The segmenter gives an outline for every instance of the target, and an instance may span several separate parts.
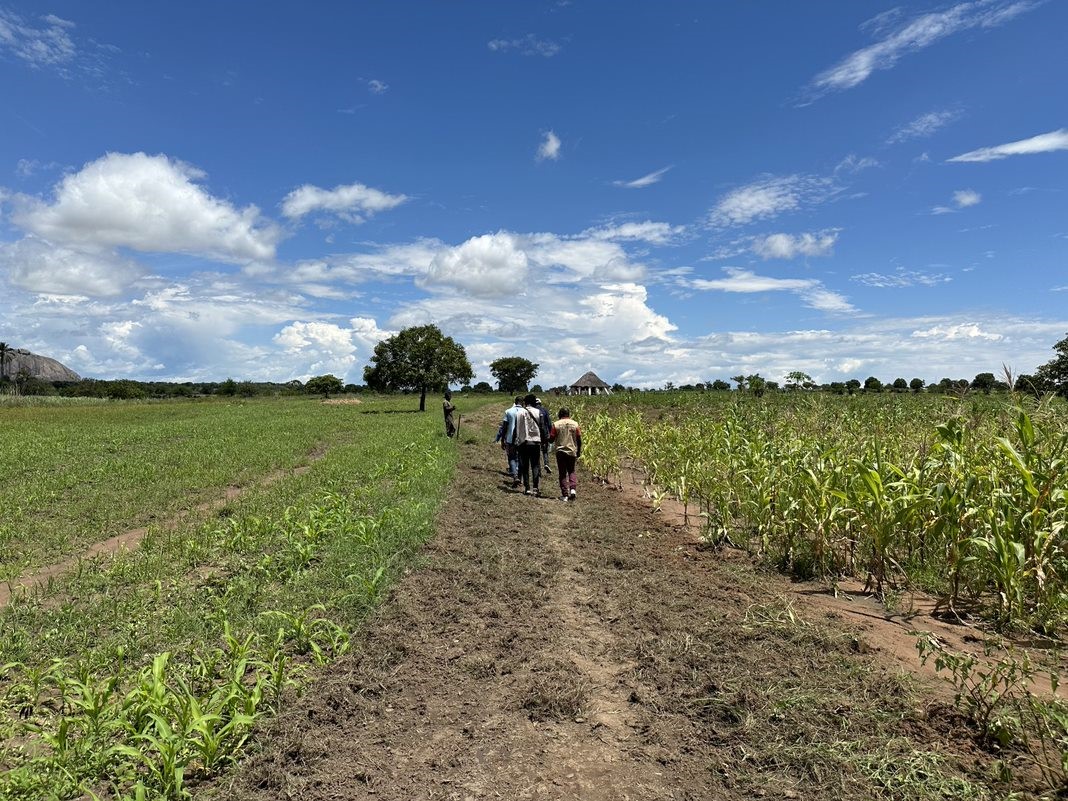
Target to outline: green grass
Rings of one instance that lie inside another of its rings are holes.
[[[50,563],[127,529],[144,526],[218,497],[225,486],[250,484],[269,472],[306,463],[312,450],[352,438],[361,406],[329,406],[312,399],[282,399],[152,403],[113,403],[84,405],[0,408],[0,564],[0,579],[14,577],[31,567]],[[410,399],[386,401],[390,407],[411,407]]]
[[[237,472],[249,481],[249,490],[207,519],[171,527],[153,526],[137,550],[88,563],[46,588],[18,594],[0,618],[0,799],[78,798],[92,792],[102,798],[185,798],[189,787],[238,758],[259,719],[282,703],[285,693],[344,652],[362,617],[379,602],[408,557],[432,532],[434,516],[458,455],[457,444],[444,438],[438,414],[367,414],[411,409],[411,398],[350,406],[323,406],[316,403],[178,404],[160,417],[143,417],[144,406],[127,406],[111,417],[111,441],[127,444],[127,458],[137,461],[154,446],[172,464],[177,454],[161,431],[210,432],[231,449],[230,476]],[[256,483],[256,473],[295,463],[310,445],[326,441],[331,447],[305,471],[268,484]],[[144,472],[138,485],[148,495],[157,495],[161,473]],[[300,435],[273,454],[264,443],[289,430]],[[205,468],[184,475],[217,476]],[[211,436],[192,435],[208,449]],[[73,491],[71,509],[84,509]],[[132,492],[131,505],[144,510]]]

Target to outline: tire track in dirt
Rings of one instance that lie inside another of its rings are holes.
[[[150,530],[145,526],[127,530],[95,543],[78,553],[51,564],[34,569],[0,584],[0,607],[7,605],[13,596],[21,592],[32,592],[37,589],[47,587],[50,582],[70,572],[81,563],[99,557],[113,556],[137,547]],[[313,464],[325,456],[326,446],[320,443],[306,455],[304,464],[273,471],[249,484],[227,486],[220,497],[196,505],[156,524],[163,530],[174,530],[182,524],[197,516],[216,511],[253,489],[271,485],[287,477],[306,474]]]
[[[886,670],[853,648],[851,635],[779,614],[774,599],[786,582],[737,565],[722,566],[662,523],[643,504],[587,482],[573,505],[510,491],[499,451],[474,441],[460,444],[460,464],[438,518],[436,535],[384,604],[353,639],[353,651],[329,669],[258,733],[256,751],[230,775],[197,790],[196,798],[234,801],[372,799],[383,801],[502,799],[570,800],[800,798],[870,799],[878,796],[865,766],[894,742],[906,759],[918,752],[937,752],[955,776],[965,762],[984,770],[983,759],[954,727],[939,725],[944,711],[915,704]],[[464,420],[487,442],[496,416],[487,410]],[[555,495],[555,476],[547,476],[547,495]]]

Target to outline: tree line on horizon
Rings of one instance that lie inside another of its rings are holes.
[[[428,392],[442,392],[460,383],[460,392],[486,393],[496,390],[486,380],[470,385],[474,373],[463,346],[441,332],[436,325],[409,327],[377,343],[363,376],[365,384],[346,384],[333,374],[311,377],[305,382],[296,379],[281,383],[226,380],[218,382],[184,382],[86,379],[70,382],[54,382],[23,375],[8,377],[3,369],[10,347],[0,342],[0,392],[13,391],[22,395],[51,395],[121,399],[173,398],[210,396],[249,397],[268,395],[328,395],[369,391],[419,393],[422,412]],[[1003,381],[990,372],[979,373],[972,380],[944,378],[928,385],[924,379],[899,377],[885,382],[873,376],[817,384],[809,374],[797,370],[787,374],[783,383],[766,379],[758,373],[732,376],[737,390],[759,396],[770,391],[819,391],[843,394],[890,392],[958,394],[969,390],[986,393],[1011,390],[1038,396],[1050,393],[1068,397],[1068,335],[1053,346],[1056,356],[1033,373],[1014,376],[1006,368]],[[550,387],[547,391],[533,382],[540,365],[521,356],[500,357],[489,365],[500,392],[567,392],[567,386]],[[669,381],[661,388],[649,390],[612,384],[612,392],[663,391],[730,391],[731,384],[721,378],[678,386]]]

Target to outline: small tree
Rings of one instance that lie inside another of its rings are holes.
[[[227,396],[233,396],[237,394],[238,389],[237,384],[232,378],[229,377],[219,385],[218,392],[219,394]]]
[[[873,376],[869,376],[864,382],[864,392],[882,392],[883,384],[880,380]]]
[[[758,397],[762,397],[769,385],[767,381],[757,373],[745,377],[745,382],[748,390]],[[771,388],[778,388],[776,384]]]
[[[981,391],[988,394],[996,387],[997,380],[992,372],[985,372],[977,374],[971,383],[971,388],[977,391]]]
[[[343,381],[330,373],[325,375],[317,376],[309,379],[304,386],[304,390],[309,394],[322,394],[324,399],[329,398],[329,393],[340,394],[343,390]]]
[[[912,379],[909,383],[910,388],[914,393],[918,393],[922,391],[925,385],[925,381],[922,379],[917,377]]]
[[[530,382],[537,373],[539,364],[518,356],[497,358],[489,365],[491,374],[497,379],[499,391],[511,394],[526,392]]]
[[[813,380],[810,375],[802,371],[792,371],[785,376],[787,389],[796,390],[801,388],[806,385],[812,384]]]
[[[730,389],[730,384],[722,379],[717,379],[712,381],[710,385],[710,389],[714,391],[721,391]]]
[[[848,394],[852,395],[856,393],[861,387],[861,382],[857,379],[853,378],[845,381],[845,387],[848,392]]]
[[[419,411],[424,411],[427,390],[444,391],[450,384],[470,381],[474,374],[463,346],[446,336],[434,324],[407,328],[377,344],[371,360],[374,364],[364,367],[364,381],[373,389],[381,391],[406,390],[420,392]]]
[[[1063,396],[1068,396],[1068,336],[1067,336],[1052,347],[1057,355],[1051,360],[1037,369],[1035,378],[1051,391]]]
[[[473,391],[477,393],[489,393],[494,391],[492,385],[485,381],[480,381],[473,386]]]
[[[908,384],[904,378],[899,377],[893,381],[892,386],[895,392],[905,392],[908,388]]]

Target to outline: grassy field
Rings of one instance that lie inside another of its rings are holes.
[[[334,406],[306,400],[31,407],[4,410],[1,497],[8,510],[4,533],[6,575],[71,553],[118,530],[149,524],[138,549],[86,563],[44,588],[17,593],[0,615],[0,799],[81,798],[183,798],[188,787],[226,767],[240,754],[256,720],[274,709],[282,693],[346,650],[350,635],[416,546],[426,538],[456,458],[456,444],[444,437],[438,414],[409,414],[414,402],[407,398]],[[164,525],[170,515],[222,494],[232,484],[245,484],[245,492],[209,512]]]

